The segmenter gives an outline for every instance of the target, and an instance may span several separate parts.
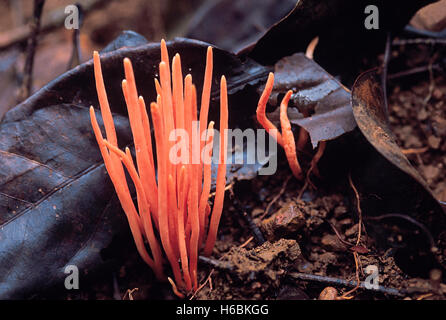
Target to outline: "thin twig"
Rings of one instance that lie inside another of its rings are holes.
[[[337,237],[341,242],[342,243],[348,247],[352,247],[354,245],[344,239],[343,238],[339,231],[337,229],[329,220],[325,219],[324,220],[325,222],[329,224],[332,229]]]
[[[189,300],[193,300],[199,291],[209,282],[211,287],[212,287],[211,277],[215,270],[216,269],[212,269],[205,281],[203,282],[191,296],[189,299]]]
[[[255,238],[258,245],[261,245],[266,241],[264,236],[263,235],[263,234],[257,225],[253,220],[250,214],[249,214],[245,211],[243,211],[242,215],[250,228]]]
[[[135,288],[131,289],[127,289],[126,293],[124,295],[121,300],[125,300],[128,295],[128,297],[129,300],[134,300],[133,295],[134,292],[139,290],[139,288]]]
[[[350,295],[360,288],[361,283],[359,275],[359,257],[357,252],[353,252],[354,259],[355,263],[355,270],[356,282],[356,286],[352,289],[343,294],[340,298],[349,300],[353,298],[354,297]]]
[[[80,64],[81,60],[80,36],[80,30],[83,24],[84,18],[84,10],[81,4],[79,3],[74,4],[77,6],[79,14],[79,21],[78,28],[73,29],[72,46],[72,51],[68,65],[67,70],[69,70],[75,67]]]
[[[425,146],[427,147],[417,148],[415,148],[401,149],[402,153],[406,155],[413,154],[418,154],[423,153],[429,150],[429,147]]]
[[[388,105],[387,92],[387,84],[388,66],[390,58],[391,44],[391,33],[387,32],[386,44],[385,46],[384,57],[383,61],[382,68],[381,80],[383,93],[386,118],[387,120],[389,117]]]
[[[424,299],[432,296],[434,294],[432,293],[426,293],[428,294],[423,294],[416,299],[417,300],[424,300]]]
[[[18,98],[18,103],[24,100],[30,95],[32,88],[32,77],[34,61],[35,54],[37,43],[37,39],[40,29],[41,17],[45,1],[46,0],[34,0],[34,4],[33,17],[30,23],[30,29],[31,31],[26,50],[26,59],[24,67],[23,77],[21,87],[19,91]]]
[[[288,274],[292,278],[306,281],[319,282],[321,283],[335,285],[353,288],[356,290],[360,288],[361,289],[402,297],[409,293],[404,290],[399,290],[395,288],[390,288],[382,286],[374,287],[366,286],[365,282],[355,281],[351,281],[325,276],[316,275],[304,273],[293,272]],[[226,262],[218,260],[211,258],[200,256],[199,261],[206,264],[218,269],[229,272],[234,272],[234,265],[230,262]],[[208,281],[214,270],[212,270],[207,279],[199,289],[201,289]]]
[[[353,182],[351,177],[351,173],[349,173],[348,178],[350,186],[353,190],[355,195],[357,207],[358,215],[358,232],[356,244],[356,247],[359,247],[360,245],[362,230],[363,221],[362,218],[362,212],[360,204],[360,198],[359,193]],[[355,263],[356,285],[353,289],[347,292],[341,296],[341,299],[349,299],[353,298],[351,294],[360,288],[360,284],[359,269],[363,267],[360,264],[359,255],[357,251],[353,251],[353,255]]]
[[[314,175],[320,178],[320,173],[317,165],[322,157],[324,153],[327,143],[327,141],[321,140],[320,142],[319,140],[319,145],[317,150],[311,161],[310,169],[309,170],[307,174],[308,179],[309,178],[311,173],[314,173]]]
[[[429,71],[430,66],[428,65],[424,66],[421,66],[413,68],[403,71],[388,75],[387,79],[389,80],[403,77]],[[434,64],[431,66],[432,70],[442,70],[441,66],[437,63],[438,64]]]
[[[231,262],[218,260],[211,257],[199,256],[199,260],[200,262],[208,265],[218,269],[226,271],[233,272],[235,268],[233,264]]]
[[[358,214],[358,233],[356,245],[358,246],[359,245],[361,240],[362,224],[362,212],[360,204],[360,198],[359,193],[357,189],[353,183],[350,172],[348,178],[349,179],[349,183],[354,192],[356,198],[356,202]]]
[[[226,185],[224,190],[227,191],[232,189],[234,184],[234,182],[229,183],[228,185]],[[216,192],[215,191],[209,194],[209,199],[215,196]]]
[[[245,247],[255,238],[252,236],[247,239],[249,240],[247,240],[241,245],[238,247],[243,248]]]
[[[358,287],[358,281],[351,281],[325,276],[316,275],[304,273],[291,273],[288,275],[295,279],[322,283],[347,287],[357,287],[365,290],[377,292],[381,293],[395,296],[404,297],[408,293],[404,290],[399,290],[395,288],[390,288],[382,286],[374,287],[366,286],[365,282],[360,282]]]
[[[429,90],[428,94],[423,101],[423,106],[426,106],[430,99],[431,99],[433,92],[435,88],[435,81],[433,73],[433,69],[432,66],[437,56],[436,54],[430,59],[428,67],[430,84],[429,85]]]
[[[297,198],[299,201],[302,197],[304,193],[310,185],[315,189],[316,189],[316,187],[311,180],[311,175],[312,173],[318,177],[320,177],[319,169],[318,169],[317,165],[319,161],[323,155],[326,147],[326,141],[321,140],[319,143],[317,151],[313,157],[311,161],[311,164],[309,169],[306,174],[306,177],[304,185],[299,192]]]
[[[300,191],[299,192],[298,197],[297,195],[297,200],[301,200],[302,197],[304,193],[307,189],[310,184],[310,180],[308,179],[306,179],[304,184]]]
[[[394,39],[392,42],[392,46],[410,45],[415,44],[423,44],[430,45],[441,44],[446,45],[446,39],[420,38],[417,38],[413,39]]]
[[[398,213],[390,213],[382,215],[378,216],[372,217],[367,217],[367,220],[374,220],[378,221],[383,219],[396,218],[403,219],[415,225],[423,231],[427,237],[430,243],[433,250],[436,248],[435,241],[433,237],[427,227],[423,224],[419,222],[415,219],[407,215]]]

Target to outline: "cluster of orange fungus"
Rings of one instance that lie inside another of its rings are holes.
[[[291,170],[294,176],[298,179],[302,179],[303,177],[301,168],[297,157],[295,140],[287,114],[288,104],[292,94],[292,90],[289,90],[284,97],[280,105],[280,115],[281,133],[279,133],[276,127],[266,116],[266,106],[274,85],[274,74],[270,72],[264,90],[260,98],[256,112],[257,120],[272,137],[276,140],[278,144],[282,146],[284,150]],[[307,135],[306,131],[301,131],[301,135],[299,138],[299,144],[306,143]]]
[[[158,98],[150,104],[151,124],[144,99],[138,95],[132,65],[129,59],[124,59],[125,80],[121,84],[126,103],[136,152],[136,166],[128,147],[125,152],[118,149],[117,138],[104,84],[99,55],[94,52],[94,72],[98,97],[107,139],[103,138],[93,107],[90,108],[91,122],[105,165],[127,218],[138,251],[142,258],[154,271],[159,280],[165,279],[163,268],[164,255],[170,264],[175,280],[174,287],[187,292],[198,289],[197,272],[198,253],[202,250],[206,256],[211,253],[214,246],[223,206],[226,176],[226,158],[228,114],[227,87],[225,77],[221,77],[220,92],[220,145],[215,197],[212,212],[208,201],[211,188],[211,161],[204,161],[200,155],[198,161],[192,161],[195,155],[207,152],[209,160],[212,155],[214,133],[213,122],[208,123],[208,114],[211,90],[213,59],[212,47],[208,47],[199,119],[197,119],[197,94],[190,73],[183,80],[180,56],[176,54],[170,67],[166,42],[161,41],[161,62],[159,66],[159,80],[154,79]],[[169,134],[180,130],[187,133],[188,139],[186,145],[188,161],[177,163],[169,158],[170,152],[177,144],[169,138]],[[133,201],[126,181],[124,166],[133,181],[137,195],[137,207]],[[151,138],[151,126],[153,126],[155,141]]]

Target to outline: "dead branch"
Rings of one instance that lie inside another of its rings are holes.
[[[24,100],[30,95],[32,88],[32,77],[33,71],[34,59],[37,43],[37,36],[39,35],[41,22],[41,17],[45,1],[46,0],[34,0],[34,4],[33,17],[29,25],[31,32],[28,42],[26,52],[26,58],[23,75],[22,83],[18,95],[17,102],[20,102]]]
[[[384,106],[387,119],[389,118],[389,112],[387,94],[387,85],[388,65],[390,60],[391,44],[391,36],[390,32],[387,32],[386,44],[385,46],[384,57],[382,65],[382,70],[381,79],[383,94],[384,102]]]
[[[390,288],[382,286],[378,286],[377,288],[374,288],[367,286],[367,288],[365,282],[360,282],[358,287],[357,281],[351,281],[325,276],[316,275],[303,273],[299,273],[296,272],[287,274],[294,279],[299,280],[309,281],[322,283],[353,288],[357,287],[361,289],[367,290],[395,296],[403,297],[409,293],[404,290],[399,290],[395,288]]]
[[[6,49],[14,45],[25,42],[31,35],[32,31],[28,25],[24,25],[8,31],[0,32],[0,50]],[[43,33],[50,31],[55,28],[62,26],[66,18],[65,9],[61,8],[53,11],[43,17],[40,32]],[[91,11],[99,6],[108,2],[110,2],[106,0],[78,0],[77,2],[81,5],[85,13],[86,12]]]

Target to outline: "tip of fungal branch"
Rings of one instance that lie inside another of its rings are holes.
[[[312,39],[308,46],[306,50],[305,56],[310,59],[313,59],[314,55],[314,52],[317,45],[319,41],[319,37],[317,35],[316,37]]]
[[[223,93],[225,96],[227,93],[227,82],[225,77],[224,74],[221,78],[220,88],[221,86],[220,90],[224,92]]]
[[[155,87],[156,89],[157,95],[160,95],[162,91],[161,85],[160,84],[157,78],[154,78]]]
[[[126,77],[128,77],[133,73],[131,60],[127,57],[125,57],[123,61],[125,73],[126,75]]]
[[[126,146],[125,151],[126,157],[131,161],[133,162],[131,153],[129,148],[127,147]]]
[[[288,105],[289,99],[290,101],[291,96],[293,93],[293,91],[291,90],[289,90],[284,97],[282,101],[282,103]]]
[[[93,59],[95,67],[99,64],[100,64],[100,57],[98,52],[96,51],[94,51],[93,55]]]
[[[96,121],[96,117],[94,109],[93,105],[92,107],[91,105],[89,109],[90,117],[91,121],[94,121],[92,120]]]
[[[151,108],[151,110],[157,110],[159,107],[157,103],[155,102],[151,102],[150,106]]]
[[[268,76],[268,81],[267,79],[268,83],[270,81],[274,81],[274,73],[272,72],[270,72]]]

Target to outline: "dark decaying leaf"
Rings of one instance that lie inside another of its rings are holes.
[[[22,298],[49,287],[63,288],[65,265],[75,264],[84,274],[102,265],[100,251],[109,245],[113,236],[122,227],[126,228],[126,222],[107,175],[91,127],[88,109],[90,105],[98,106],[95,88],[92,60],[69,71],[50,83],[24,102],[8,112],[0,126],[0,190],[0,298]],[[121,147],[131,144],[131,136],[120,86],[123,75],[122,59],[126,56],[132,60],[140,94],[148,101],[155,100],[154,80],[160,60],[160,44],[148,44],[135,48],[126,48],[102,54],[102,67]],[[214,89],[218,87],[220,75],[225,74],[228,79],[228,85],[235,99],[231,99],[231,124],[242,122],[249,117],[243,110],[245,95],[236,93],[249,85],[253,85],[266,77],[268,69],[246,60],[243,64],[237,57],[222,50],[214,49]],[[175,52],[181,53],[184,74],[191,72],[197,88],[201,88],[204,74],[204,63],[207,44],[195,40],[178,39],[167,44],[172,57]],[[258,166],[247,168],[239,166],[231,171],[230,177],[236,177],[238,170],[243,177],[255,175]],[[210,119],[218,120],[218,90],[215,90],[210,111]]]
[[[442,251],[446,243],[446,216],[440,205],[421,176],[402,153],[389,126],[384,107],[382,89],[377,72],[375,70],[363,73],[354,84],[352,92],[352,105],[355,118],[361,133],[361,137],[357,138],[355,144],[351,145],[349,154],[354,160],[351,171],[353,181],[356,185],[361,196],[361,207],[366,217],[381,216],[390,214],[405,215],[411,217],[426,227],[434,239],[435,245]],[[402,244],[395,244],[403,247],[397,257],[401,266],[409,274],[427,276],[430,269],[438,266],[431,251],[432,243],[428,242],[430,238],[414,225],[400,219],[388,219],[376,222],[368,221],[372,226],[369,230],[382,235],[387,241],[392,229],[404,235]],[[389,224],[394,227],[386,229]]]
[[[377,53],[383,53],[387,31],[394,32],[402,29],[417,10],[433,1],[431,0],[414,1],[398,0],[391,1],[385,0],[300,0],[289,14],[269,30],[255,45],[251,50],[246,52],[248,56],[263,64],[273,64],[283,57],[288,56],[296,52],[304,52],[310,41],[315,37],[319,36],[319,43],[315,53],[315,60],[331,74],[338,75],[343,75],[343,83],[350,85],[357,75],[358,66],[365,57],[376,57]],[[365,29],[364,21],[369,14],[365,14],[365,8],[369,5],[375,5],[379,12],[379,29]]]
[[[97,267],[101,262],[100,252],[111,240],[113,235],[123,224],[123,216],[117,213],[119,206],[107,176],[93,136],[88,125],[89,118],[86,106],[70,104],[41,105],[29,110],[30,114],[25,118],[9,119],[0,125],[0,157],[2,165],[0,169],[0,298],[7,299],[24,298],[49,286],[55,286],[62,290],[65,276],[65,266],[72,264],[77,266],[83,274]],[[130,141],[127,118],[116,116],[115,121],[122,142],[126,144]]]
[[[297,0],[283,0],[279,3],[274,0],[246,0],[242,1],[222,0],[205,2],[200,9],[196,11],[189,24],[189,29],[186,35],[187,37],[212,43],[219,47],[232,52],[237,52],[245,47],[254,43],[275,23],[286,15],[294,6]]]
[[[384,107],[384,98],[382,92],[382,87],[379,81],[377,70],[374,70],[364,73],[358,78],[353,87],[352,100],[353,112],[359,128],[364,135],[374,148],[378,151],[388,160],[400,169],[411,176],[427,190],[430,190],[426,183],[419,173],[410,163],[396,142],[396,138],[390,128]]]
[[[349,131],[353,130],[356,126],[350,102],[350,93],[336,80],[316,63],[312,60],[307,58],[301,53],[297,53],[291,56],[283,58],[275,64],[275,81],[273,91],[269,102],[273,105],[278,105],[282,96],[291,88],[294,92],[291,98],[288,111],[290,122],[305,129],[309,133],[313,147],[315,148],[319,141],[330,140],[334,139]],[[272,122],[278,127],[280,122],[279,117],[279,107],[276,110],[268,115]]]

